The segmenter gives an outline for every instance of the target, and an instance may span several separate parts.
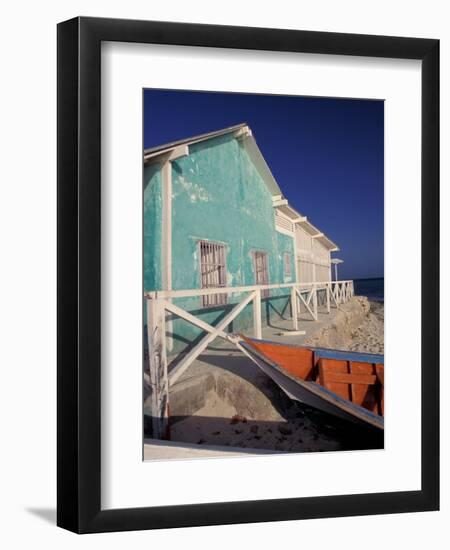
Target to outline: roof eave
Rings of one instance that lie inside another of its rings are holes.
[[[171,151],[180,146],[187,146],[220,136],[239,131],[248,126],[246,122],[220,130],[198,135],[164,144],[151,148],[144,149],[144,164],[147,164],[167,155]]]
[[[335,251],[339,251],[339,247],[321,231],[308,220],[308,219],[297,212],[299,219],[296,223],[301,226],[305,228],[307,233],[313,238],[315,238],[319,241],[331,252]]]

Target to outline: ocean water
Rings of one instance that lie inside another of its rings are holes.
[[[384,278],[370,278],[366,279],[354,279],[354,285],[355,295],[366,296],[370,300],[384,303]]]

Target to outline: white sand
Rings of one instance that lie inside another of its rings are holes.
[[[382,354],[384,353],[384,303],[370,302],[370,311],[365,320],[352,335],[352,337],[346,349],[354,351]]]
[[[175,441],[207,446],[212,445],[271,450],[288,452],[293,451],[329,451],[341,448],[341,442],[334,437],[335,427],[330,424],[322,429],[316,423],[317,415],[306,414],[303,408],[293,403],[283,416],[274,411],[271,421],[262,421],[238,415],[235,408],[222,400],[213,393],[204,407],[191,416],[174,424],[171,430],[171,439]],[[324,429],[329,431],[328,435],[324,434]]]
[[[340,310],[333,320],[323,326],[309,337],[305,339],[304,344],[318,347],[380,354],[384,354],[384,303],[370,302],[365,297],[355,297],[353,301],[340,306]]]

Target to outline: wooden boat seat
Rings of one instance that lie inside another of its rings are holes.
[[[383,365],[377,365],[368,363],[319,358],[318,363],[318,374],[316,380],[317,383],[340,396],[365,408],[376,414],[383,415],[384,403],[384,393],[383,389],[384,377],[384,370]]]
[[[372,385],[376,383],[377,379],[376,375],[361,374],[330,372],[323,372],[322,368],[322,385],[325,385],[334,382],[338,383],[353,384]]]

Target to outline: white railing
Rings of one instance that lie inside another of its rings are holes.
[[[351,298],[354,294],[353,280],[307,283],[291,283],[202,289],[150,291],[145,293],[147,304],[147,328],[150,380],[152,400],[153,433],[155,438],[168,438],[169,396],[169,385],[175,382],[217,336],[238,345],[239,337],[225,332],[225,328],[251,303],[253,307],[254,338],[262,339],[261,290],[290,289],[293,330],[298,330],[298,316],[302,305],[314,321],[318,321],[318,292],[325,291],[325,302],[327,314],[331,312],[332,303],[337,307]],[[170,313],[194,325],[207,333],[193,348],[189,350],[168,374],[165,331],[166,333],[166,313]],[[171,299],[190,297],[197,297],[224,293],[229,294],[246,294],[217,325],[213,326],[182,308],[172,303]]]
[[[298,283],[285,283],[262,285],[223,287],[198,289],[178,290],[169,290],[147,291],[144,295],[148,298],[176,298],[200,296],[222,293],[226,293],[231,294],[252,291],[250,290],[279,289],[297,287],[303,291],[315,286],[318,290],[322,290],[328,287],[341,288],[345,286],[353,287],[353,280],[344,280],[342,281],[308,282]]]

